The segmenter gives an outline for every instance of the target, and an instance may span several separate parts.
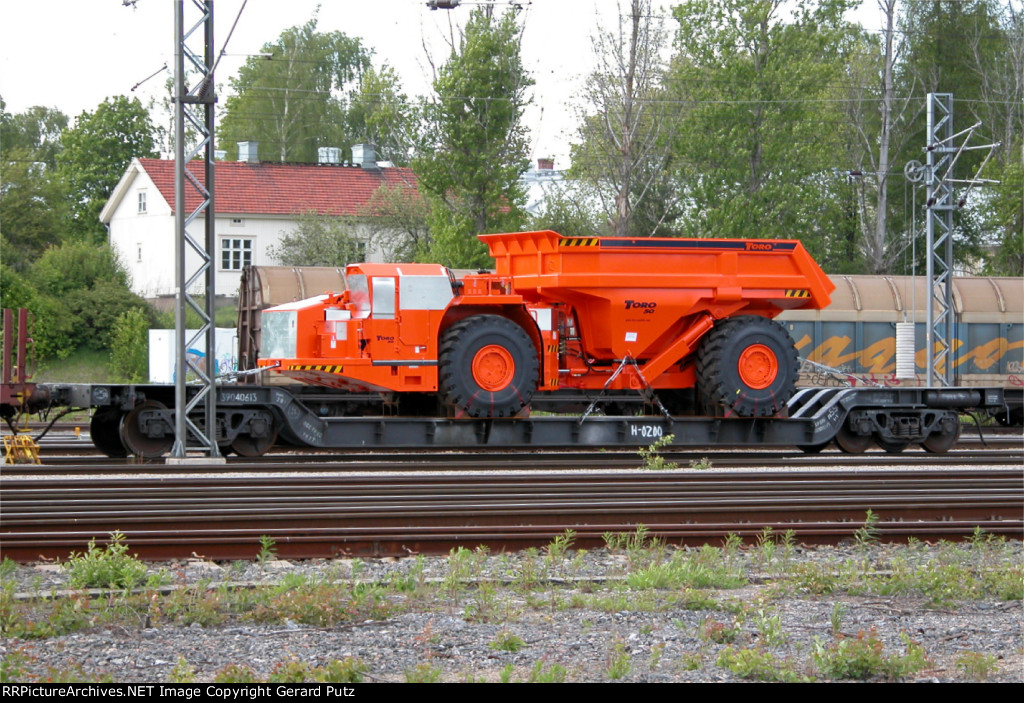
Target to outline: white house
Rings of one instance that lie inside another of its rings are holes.
[[[344,165],[337,163],[305,164],[259,162],[254,159],[234,162],[218,161],[215,165],[216,252],[216,295],[236,296],[243,266],[280,264],[272,259],[267,250],[278,245],[283,234],[296,230],[299,216],[312,212],[323,215],[355,216],[381,186],[416,188],[416,178],[410,169],[378,165],[372,149],[360,146],[352,150],[360,162]],[[145,297],[173,296],[175,287],[174,160],[133,159],[99,216],[108,229],[110,241],[131,275],[133,291]],[[189,227],[189,233],[199,244],[205,241],[205,220],[200,214]],[[186,209],[191,212],[199,205],[199,197],[192,188],[186,187]],[[202,183],[205,179],[202,162],[189,162],[188,169]],[[198,255],[188,252],[187,272],[195,271],[199,264]],[[368,251],[367,260],[379,261],[379,252]]]

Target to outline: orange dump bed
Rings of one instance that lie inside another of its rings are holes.
[[[588,354],[596,358],[650,358],[681,333],[695,315],[710,314],[715,320],[745,313],[772,318],[787,309],[819,309],[827,306],[834,286],[799,241],[641,238],[572,238],[549,231],[481,235],[495,261],[497,276],[510,276],[514,292],[531,302],[565,303],[574,307]]]

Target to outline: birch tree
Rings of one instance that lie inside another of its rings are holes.
[[[250,57],[229,82],[234,92],[227,100],[224,114],[218,127],[218,141],[233,159],[237,157],[237,141],[257,141],[279,161],[316,162],[318,146],[349,148],[352,143],[352,135],[346,124],[346,111],[364,73],[371,67],[371,52],[358,40],[337,31],[324,33],[318,31],[315,17],[302,26],[286,29],[277,40],[263,45],[260,55]]]
[[[573,174],[594,184],[608,214],[611,232],[617,236],[649,236],[658,232],[672,210],[664,196],[672,192],[658,186],[664,184],[671,146],[666,130],[669,120],[661,89],[665,68],[662,53],[666,47],[667,35],[661,20],[653,14],[650,0],[631,0],[626,9],[619,3],[616,23],[612,26],[599,28],[593,36],[595,70],[588,79],[584,93],[585,112],[580,121],[578,142],[572,150]],[[648,217],[638,219],[637,212],[643,205],[654,212]],[[664,197],[655,200],[655,192]]]

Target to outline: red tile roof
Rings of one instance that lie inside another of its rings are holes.
[[[381,185],[416,187],[416,175],[408,168],[383,168],[377,171],[365,170],[357,166],[273,163],[217,162],[215,166],[215,209],[218,214],[250,214],[295,215],[311,211],[329,215],[356,215]],[[174,206],[174,160],[138,159],[141,165],[173,210]],[[201,161],[192,161],[187,167],[200,183],[206,183]],[[199,196],[190,186],[186,191],[186,209],[190,211],[199,206]]]

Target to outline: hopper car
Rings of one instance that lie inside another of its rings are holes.
[[[797,241],[567,238],[548,231],[481,236],[495,260],[494,272],[458,272],[428,264],[354,264],[345,269],[256,268],[245,272],[239,307],[239,365],[264,369],[256,382],[219,385],[217,437],[221,450],[258,457],[276,444],[316,447],[645,445],[670,434],[676,446],[742,445],[795,446],[816,452],[834,442],[844,451],[861,452],[874,445],[894,452],[916,443],[929,451],[946,451],[958,437],[961,411],[982,411],[1008,422],[1020,422],[1021,394],[1013,380],[1020,369],[1022,315],[1019,279],[956,279],[953,363],[957,387],[922,388],[920,379],[896,379],[893,323],[921,317],[926,291],[910,279],[825,276]],[[59,406],[92,408],[93,443],[110,456],[164,454],[173,445],[173,387],[160,385],[48,384],[36,390],[34,408]]]

